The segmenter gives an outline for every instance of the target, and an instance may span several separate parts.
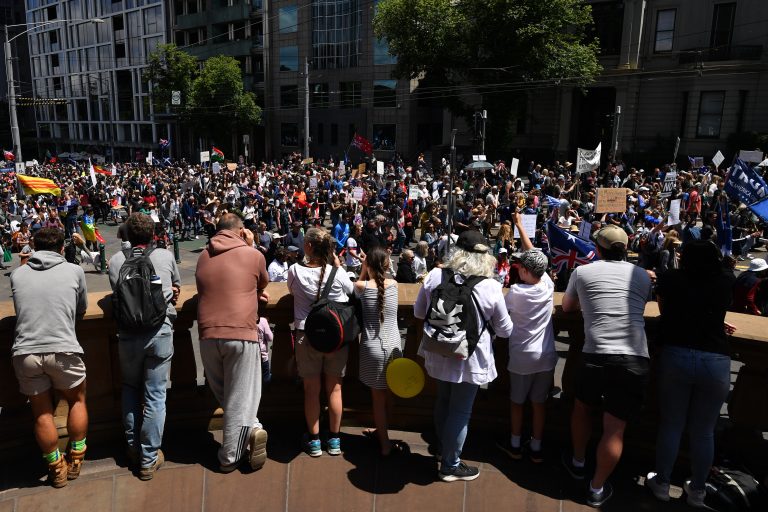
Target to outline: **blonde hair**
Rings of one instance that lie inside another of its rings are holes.
[[[427,256],[429,252],[429,244],[425,241],[419,241],[416,247],[415,253],[422,257],[423,258]]]
[[[305,234],[304,238],[305,242],[310,248],[309,254],[307,256],[308,260],[313,259],[321,264],[321,270],[316,299],[319,300],[322,289],[323,281],[327,265],[333,263],[333,247],[331,235],[322,228],[310,228]]]
[[[505,241],[512,240],[512,232],[510,224],[509,225],[506,221],[501,224],[500,228],[497,235],[497,241]]]
[[[452,250],[445,265],[456,273],[466,277],[471,276],[480,276],[488,278],[493,277],[496,264],[496,259],[491,255],[487,253],[478,253],[466,251],[457,247]]]

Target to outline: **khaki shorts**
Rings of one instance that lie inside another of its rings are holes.
[[[27,396],[34,396],[44,393],[52,387],[59,390],[68,390],[74,388],[83,382],[86,377],[86,368],[80,355],[71,353],[42,353],[13,356],[12,361],[16,376],[20,385],[20,392]]]
[[[295,331],[295,351],[299,376],[303,378],[316,377],[322,374],[342,378],[345,374],[346,365],[348,356],[349,346],[347,345],[335,352],[330,353],[326,353],[315,350],[309,343],[305,336],[303,331]]]

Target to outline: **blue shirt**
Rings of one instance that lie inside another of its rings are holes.
[[[340,222],[334,228],[334,237],[336,240],[337,249],[341,249],[345,247],[347,240],[349,236],[350,227],[348,223],[344,223]]]

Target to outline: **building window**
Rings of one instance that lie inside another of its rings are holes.
[[[298,108],[299,104],[298,99],[298,86],[292,85],[286,86],[280,86],[280,106],[283,108]]]
[[[659,53],[672,51],[673,47],[673,43],[676,13],[676,9],[666,9],[657,11],[656,30],[654,52]]]
[[[279,71],[298,71],[299,64],[298,51],[298,46],[284,46],[279,49]]]
[[[279,8],[279,33],[293,33],[297,32],[298,22],[298,9],[297,5],[290,5]]]
[[[312,0],[312,64],[314,69],[332,69],[357,67],[361,50],[361,35],[362,17],[361,0]]]
[[[599,51],[600,55],[619,55],[621,46],[624,12],[624,1],[610,1],[594,2],[590,3],[591,7],[594,24],[590,31],[592,38],[597,38],[599,41]]]
[[[379,150],[394,151],[396,147],[396,124],[373,124],[373,137],[372,144],[374,150]]]
[[[358,82],[340,82],[339,86],[340,108],[360,108],[362,103],[361,82],[357,81]]]
[[[697,129],[697,138],[720,138],[720,133],[723,107],[725,95],[725,91],[705,91],[700,94],[699,115]]]
[[[299,131],[297,123],[281,123],[281,145],[291,147],[299,147]]]
[[[374,65],[392,65],[397,63],[397,58],[389,53],[389,45],[385,39],[374,38],[373,45]]]
[[[338,146],[338,124],[334,123],[332,123],[330,129],[330,142],[331,146]]]
[[[726,49],[731,43],[736,7],[736,3],[723,3],[714,5],[714,9],[710,47],[715,50],[722,48]]]
[[[318,123],[317,126],[317,143],[321,145],[325,144],[324,143],[324,124],[322,123]]]
[[[329,106],[330,100],[329,87],[327,83],[316,83],[314,84],[310,84],[310,106],[314,108],[321,108]]]
[[[374,107],[385,108],[397,107],[397,97],[396,92],[397,84],[397,80],[374,80],[373,84],[374,98]]]

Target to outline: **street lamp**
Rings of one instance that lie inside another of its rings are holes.
[[[103,23],[106,21],[98,17],[88,19],[60,19],[43,22],[38,22],[33,24],[25,23],[4,26],[5,40],[4,46],[7,81],[9,110],[10,114],[11,132],[16,162],[23,162],[22,157],[20,138],[17,116],[16,94],[14,85],[13,68],[11,52],[11,42],[17,38],[36,28],[62,22],[82,22]],[[30,27],[20,33],[9,39],[8,29],[17,27]]]

